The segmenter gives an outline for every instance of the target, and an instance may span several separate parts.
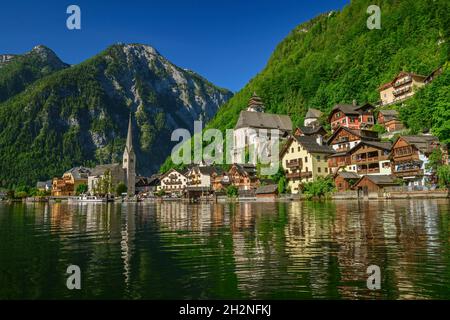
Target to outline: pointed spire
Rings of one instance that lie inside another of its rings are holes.
[[[129,152],[133,150],[132,132],[132,116],[130,111],[129,118],[128,132],[127,134],[126,147]]]

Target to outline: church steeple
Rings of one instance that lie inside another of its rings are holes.
[[[265,107],[263,102],[261,98],[254,92],[248,103],[247,111],[258,112],[264,112]]]
[[[125,175],[125,183],[127,186],[128,196],[133,197],[135,196],[135,189],[136,173],[135,169],[136,165],[136,156],[134,151],[132,135],[132,123],[131,112],[130,112],[128,128],[127,137],[126,143],[123,156],[123,167]]]
[[[129,152],[133,150],[132,132],[132,124],[131,113],[130,111],[129,119],[128,130],[126,144],[126,148],[128,151]]]

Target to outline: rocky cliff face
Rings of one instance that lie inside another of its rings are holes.
[[[170,141],[172,131],[178,128],[193,129],[193,121],[201,118],[206,121],[212,118],[218,110],[233,94],[229,91],[215,86],[194,72],[177,67],[151,47],[139,44],[119,44],[110,47],[98,55],[78,65],[68,67],[43,46],[35,47],[30,54],[38,61],[47,61],[48,74],[26,84],[26,90],[19,90],[0,101],[0,166],[5,169],[0,174],[0,183],[7,185],[14,183],[28,183],[58,175],[73,166],[82,164],[87,165],[120,161],[125,141],[129,113],[132,112],[135,147],[138,159],[138,174],[148,174],[157,171],[164,159],[169,155],[173,145]],[[0,78],[6,67],[0,71]]]

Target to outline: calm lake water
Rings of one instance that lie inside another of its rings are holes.
[[[138,299],[332,299],[450,299],[450,205],[448,200],[407,200],[402,201],[287,202],[267,203],[186,204],[173,202],[141,204],[91,204],[87,205],[51,204],[0,204],[0,299],[71,299],[75,298]],[[82,290],[69,291],[66,287],[66,269],[71,263],[81,267]],[[369,291],[366,286],[366,268],[371,265],[379,265],[382,275],[381,291]]]

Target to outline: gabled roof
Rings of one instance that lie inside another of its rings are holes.
[[[365,114],[369,112],[368,110],[374,109],[374,106],[368,103],[358,106],[355,101],[355,103],[351,104],[336,104],[332,109],[328,117],[329,122],[335,112],[339,111],[345,114],[346,115],[358,115]]]
[[[256,190],[256,194],[269,194],[278,193],[278,186],[276,185],[265,185],[260,187]]]
[[[364,175],[351,187],[354,188],[365,178],[366,178],[371,181],[375,184],[379,186],[392,186],[399,185],[399,182],[397,182],[395,177],[391,175]]]
[[[320,110],[312,108],[309,108],[306,114],[305,119],[315,119],[320,118],[323,114]]]
[[[259,112],[242,111],[235,127],[235,129],[244,128],[248,127],[255,128],[278,129],[282,131],[292,131],[292,122],[289,116],[285,115],[271,114]]]
[[[315,136],[296,136],[298,137],[294,137],[300,145],[304,148],[310,153],[317,153],[334,154],[335,152],[333,148],[327,145],[324,145],[318,144]]]
[[[322,131],[326,133],[326,131],[323,126],[319,125],[320,126],[299,126],[298,129],[305,135],[313,135],[317,134]]]
[[[421,80],[425,80],[427,77],[428,76],[425,76],[409,72],[402,71],[390,81],[381,85],[378,89],[380,91],[384,90],[392,86],[396,82],[398,78],[403,77],[408,75],[414,78]]]
[[[378,134],[377,132],[369,130],[358,130],[350,129],[346,127],[341,126],[328,138],[327,143],[330,144],[333,139],[338,135],[341,130],[344,130],[362,139],[375,141],[379,141]]]
[[[344,171],[340,171],[335,174],[335,177],[340,176],[344,179],[359,179],[360,177],[357,173],[353,172]]]
[[[111,170],[111,171],[118,168],[121,168],[121,165],[118,163],[114,163],[116,164],[110,164],[98,165],[93,169],[91,170],[89,175],[92,176],[99,176],[104,175],[107,170]]]
[[[399,114],[400,113],[396,110],[382,110],[378,111],[384,116],[398,116]]]
[[[416,135],[414,136],[402,136],[397,139],[394,144],[394,145],[399,141],[397,140],[402,139],[414,146],[420,151],[425,154],[429,154],[430,153],[434,150],[434,145],[439,144],[439,140],[437,137],[430,135]]]
[[[178,170],[177,170],[173,168],[171,169],[160,177],[160,180],[162,180],[172,173],[175,172],[183,176],[184,177],[186,177],[186,174],[188,169]]]
[[[257,169],[255,165],[251,164],[234,164],[230,170],[231,171],[234,167],[240,175],[247,175],[251,177],[256,175],[257,171]]]
[[[361,140],[361,142],[356,145],[351,149],[347,152],[350,153],[350,154],[359,148],[364,145],[375,147],[375,148],[387,151],[391,151],[392,147],[392,143],[390,142],[370,141],[365,140]]]
[[[65,174],[69,174],[70,173],[73,177],[75,179],[87,179],[91,172],[91,169],[85,167],[79,166],[81,167],[75,167],[65,172]]]

